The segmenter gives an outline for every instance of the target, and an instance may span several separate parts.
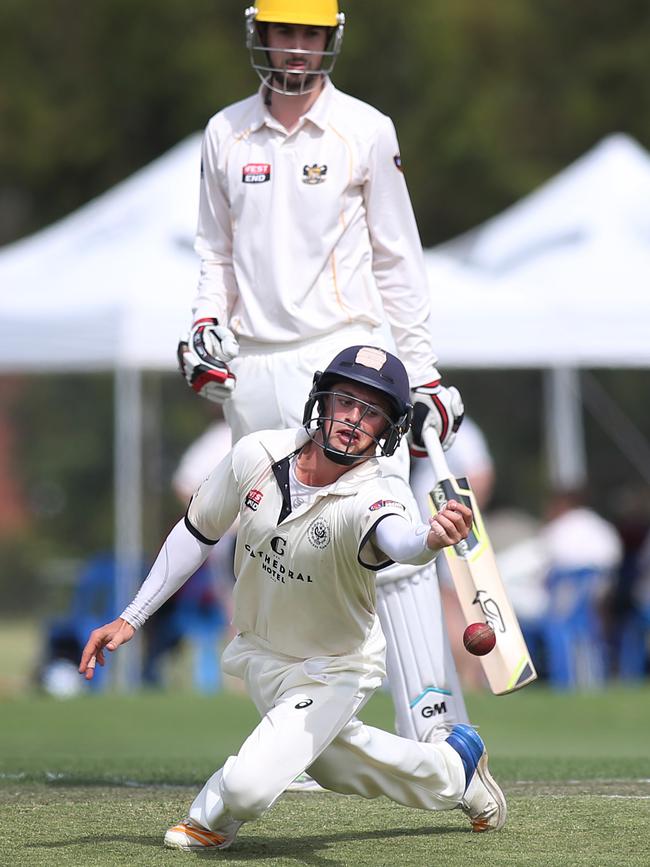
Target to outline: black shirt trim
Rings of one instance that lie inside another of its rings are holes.
[[[364,562],[361,558],[361,552],[371,536],[375,531],[379,523],[386,518],[397,513],[391,512],[379,517],[365,535],[359,545],[357,559],[361,566],[375,572],[394,564],[395,561],[387,557],[387,559],[379,564],[369,564]]]
[[[290,459],[301,450],[297,449],[289,455],[272,465],[272,470],[275,477],[282,496],[283,501],[277,522],[278,526],[292,511],[291,498],[289,481]]]
[[[212,546],[217,544],[219,540],[211,540],[202,535],[191,523],[188,517],[188,515],[186,512],[184,519],[185,526],[192,535],[199,541],[205,544]]]

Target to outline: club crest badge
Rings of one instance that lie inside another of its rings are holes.
[[[305,165],[303,168],[303,175],[302,179],[303,183],[310,185],[316,185],[324,182],[327,174],[327,165],[318,166],[315,162],[312,166]]]
[[[328,523],[322,518],[316,518],[310,525],[307,532],[308,540],[315,548],[323,549],[330,543],[330,532]]]

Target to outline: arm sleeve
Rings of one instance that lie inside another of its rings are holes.
[[[150,616],[164,604],[204,562],[212,546],[199,541],[186,527],[185,523],[182,519],[174,527],[165,541],[149,573],[136,596],[120,616],[136,629],[142,626]]]
[[[438,552],[430,550],[427,546],[427,538],[430,528],[428,524],[413,525],[404,516],[394,514],[386,516],[375,528],[375,545],[395,562],[417,565],[423,565],[431,561]]]
[[[394,127],[389,118],[385,118],[377,132],[369,155],[369,171],[365,186],[365,199],[368,224],[373,252],[373,271],[384,309],[400,356],[405,364],[412,386],[431,381],[437,360],[432,345],[430,316],[431,310],[430,295],[421,244],[410,199],[404,177],[399,167],[399,147]]]
[[[230,310],[237,287],[233,264],[233,239],[230,206],[223,177],[218,166],[218,147],[215,133],[208,125],[203,138],[198,228],[194,247],[201,259],[201,269],[197,292],[193,306],[193,321],[206,317],[215,317],[224,325],[228,324]]]

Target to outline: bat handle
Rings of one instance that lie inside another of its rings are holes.
[[[424,429],[422,433],[423,440],[437,481],[452,477],[437,432],[431,427]]]

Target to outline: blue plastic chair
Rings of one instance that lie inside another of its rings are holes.
[[[549,680],[552,686],[558,689],[570,689],[578,687],[597,687],[603,684],[605,679],[605,652],[602,627],[596,603],[598,593],[602,585],[603,573],[595,569],[584,568],[572,570],[553,569],[546,578],[549,595],[549,608],[544,625],[544,640]]]

